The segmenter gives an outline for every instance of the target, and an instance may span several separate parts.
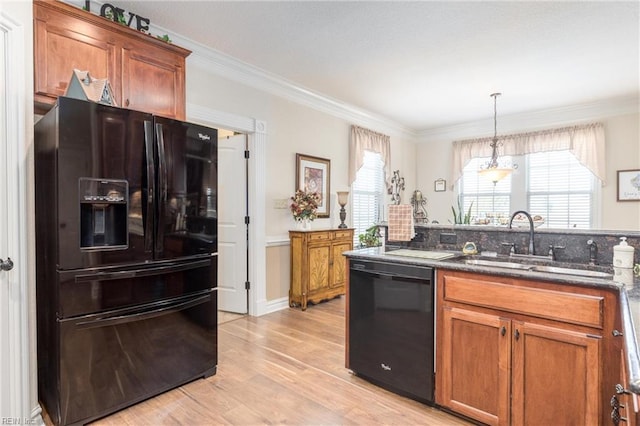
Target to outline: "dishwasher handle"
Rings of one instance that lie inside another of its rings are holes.
[[[362,271],[358,271],[358,273],[364,273],[372,277],[384,280],[393,280],[417,282],[421,284],[430,284],[432,280],[427,278],[411,276],[399,274],[391,274],[376,272]]]
[[[433,281],[433,269],[431,268],[417,267],[406,265],[407,271],[402,271],[400,267],[393,271],[376,269],[367,269],[366,265],[358,263],[351,263],[350,273],[362,274],[383,279],[392,280],[396,279],[401,280],[414,280],[419,281],[422,283],[428,283]],[[414,271],[418,271],[415,273],[410,273]]]

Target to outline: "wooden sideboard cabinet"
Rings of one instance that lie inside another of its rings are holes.
[[[112,86],[118,106],[156,114],[166,117],[184,120],[186,115],[185,96],[185,59],[192,52],[65,3],[54,1],[34,1],[34,84],[36,112],[43,113],[53,105],[58,97],[65,94],[73,69],[87,70],[95,78],[108,78]]]
[[[606,289],[590,288],[456,271],[438,270],[437,348],[436,403],[488,425],[607,424],[611,410],[609,402],[620,360],[612,332],[615,324],[617,294]]]
[[[301,305],[302,310],[306,310],[308,303],[315,303],[345,294],[345,285],[348,271],[346,258],[341,253],[353,249],[353,229],[330,229],[332,230],[302,231],[290,231],[290,257],[291,277],[289,295],[289,306]]]

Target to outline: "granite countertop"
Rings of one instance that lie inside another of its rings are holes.
[[[619,291],[621,315],[622,331],[626,348],[629,390],[640,395],[640,347],[636,330],[640,331],[640,277],[632,275],[632,285],[626,285],[617,281],[616,275],[611,279],[564,275],[534,271],[476,265],[472,265],[448,259],[439,260],[417,257],[389,255],[383,246],[349,251],[342,253],[347,257],[356,259],[380,261],[411,265],[426,266],[473,272],[488,273],[526,279],[533,279],[587,287],[596,287],[612,289]],[[462,252],[449,252],[457,256],[462,256]],[[436,250],[441,253],[446,250]]]

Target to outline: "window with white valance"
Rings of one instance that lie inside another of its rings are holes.
[[[349,168],[348,173],[349,183],[352,184],[356,179],[357,173],[364,163],[364,156],[366,151],[380,154],[383,163],[384,177],[387,187],[391,186],[390,180],[391,178],[390,155],[390,136],[375,132],[358,126],[351,125],[351,133],[349,155]]]
[[[390,188],[390,137],[370,130],[353,125],[351,131],[349,158],[349,181],[351,188],[351,205],[352,225],[354,229],[354,245],[359,245],[358,235],[363,234],[368,228],[382,220],[384,215],[386,188]]]
[[[499,154],[500,159],[516,165],[517,169],[499,181],[492,182],[478,173],[480,167],[488,161],[491,154],[490,138],[454,142],[454,157],[457,164],[463,164],[461,179],[456,183],[460,200],[465,211],[469,211],[475,223],[504,223],[513,211],[525,210],[544,219],[544,228],[575,228],[588,229],[598,225],[600,214],[599,207],[600,187],[604,182],[604,129],[600,123],[502,137],[499,141],[503,152]]]
[[[519,156],[536,153],[555,151],[570,151],[579,162],[593,173],[600,180],[601,185],[605,185],[605,145],[604,126],[600,122],[569,127],[509,135],[499,137],[499,141],[502,145],[499,156]],[[453,142],[453,157],[451,187],[462,177],[465,166],[474,158],[491,157],[491,138],[487,137]]]

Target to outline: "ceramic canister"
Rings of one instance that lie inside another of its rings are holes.
[[[627,287],[632,287],[634,282],[633,269],[630,268],[614,267],[614,279],[615,281],[623,284]]]
[[[613,247],[613,266],[615,267],[628,268],[633,269],[634,265],[634,248],[628,245],[626,241],[626,237],[620,237],[621,243]]]

